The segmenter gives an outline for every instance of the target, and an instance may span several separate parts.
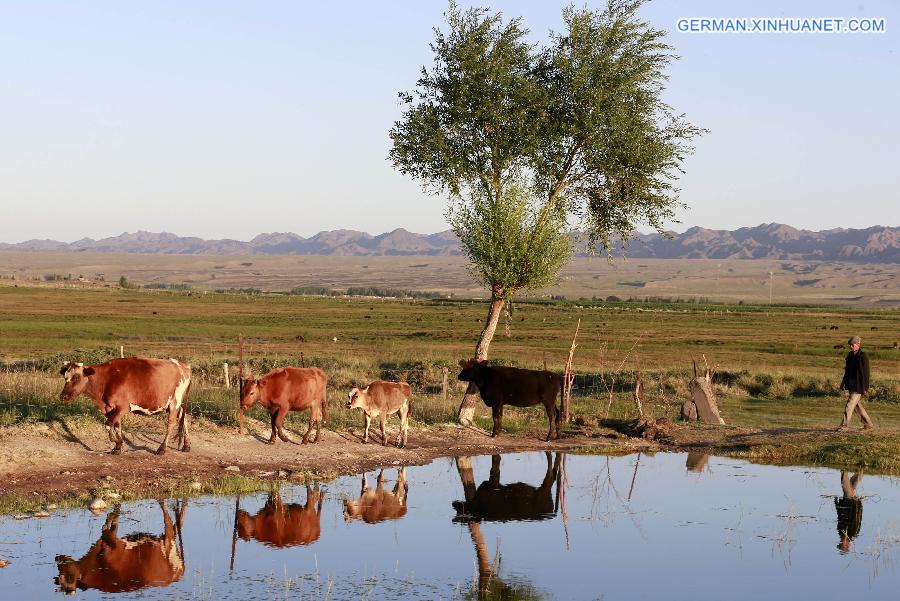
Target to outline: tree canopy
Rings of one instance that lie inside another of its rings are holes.
[[[431,68],[423,67],[414,91],[399,94],[405,110],[391,130],[390,160],[402,173],[413,176],[432,192],[449,192],[452,197],[473,197],[477,193],[501,199],[505,185],[522,183],[540,200],[538,223],[562,208],[576,217],[591,246],[610,251],[614,235],[626,240],[642,222],[661,230],[679,205],[675,183],[693,139],[703,131],[687,122],[660,98],[666,81],[665,67],[677,57],[664,41],[665,32],[654,29],[636,15],[644,0],[610,0],[605,9],[596,11],[569,6],[563,10],[564,32],[552,34],[543,46],[529,44],[520,18],[504,21],[502,15],[480,7],[462,11],[452,2],[447,12],[447,33],[436,28]]]

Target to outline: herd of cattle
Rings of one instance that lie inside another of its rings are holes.
[[[177,423],[183,452],[190,451],[188,397],[191,384],[191,367],[182,361],[131,357],[115,359],[96,365],[69,362],[59,371],[66,381],[59,398],[67,403],[84,393],[106,417],[106,428],[115,454],[121,453],[123,443],[121,420],[127,412],[150,415],[165,411],[167,415],[166,432],[156,454],[164,454]],[[322,423],[328,419],[327,376],[320,368],[276,368],[259,379],[247,378],[240,383],[240,431],[243,432],[243,417],[246,410],[259,402],[271,416],[271,434],[268,444],[274,444],[277,437],[292,443],[282,426],[287,412],[310,410],[310,421],[301,443],[307,443],[314,424],[316,428],[315,442],[319,442]],[[563,392],[563,377],[557,373],[509,367],[491,366],[485,361],[460,361],[459,380],[473,383],[478,388],[481,398],[492,410],[493,425],[492,436],[498,435],[502,427],[503,406],[527,407],[543,403],[549,423],[547,441],[553,433],[559,438],[560,412],[555,400]],[[347,409],[361,408],[365,419],[364,442],[368,442],[368,433],[372,418],[379,418],[383,445],[387,444],[385,425],[388,416],[399,412],[401,423],[396,443],[401,448],[407,444],[409,414],[412,408],[410,387],[408,383],[376,380],[363,388],[353,388],[348,394]]]

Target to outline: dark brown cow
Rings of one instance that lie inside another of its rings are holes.
[[[146,415],[167,411],[168,417],[166,432],[157,454],[164,454],[174,426],[179,423],[182,446],[181,451],[189,452],[187,397],[191,383],[191,366],[174,359],[164,360],[133,357],[129,358],[113,359],[103,364],[86,366],[81,363],[69,362],[59,372],[65,377],[65,384],[60,396],[62,401],[69,402],[81,394],[85,394],[106,417],[106,427],[110,441],[114,443],[113,454],[121,453],[123,442],[121,430],[121,421],[124,414],[130,412]]]
[[[372,525],[386,520],[399,519],[406,515],[408,487],[405,474],[405,468],[401,467],[398,471],[398,480],[392,492],[386,491],[384,487],[384,481],[383,470],[380,470],[377,479],[377,486],[374,490],[368,487],[365,472],[362,477],[361,496],[355,500],[345,500],[345,520],[349,522],[356,519],[360,519]]]
[[[556,514],[551,487],[557,479],[561,457],[559,453],[551,464],[551,454],[546,452],[547,466],[543,481],[539,487],[519,482],[507,484],[500,484],[500,471],[501,455],[493,455],[489,479],[483,482],[475,489],[469,466],[469,473],[462,476],[465,496],[465,502],[454,501],[453,505],[458,515],[455,521],[519,521],[524,520],[535,521],[549,518]],[[458,460],[458,466],[462,475],[465,461]]]
[[[81,559],[76,561],[64,554],[55,557],[59,573],[55,580],[60,592],[72,594],[77,590],[97,589],[104,592],[113,593],[133,591],[147,587],[164,587],[180,580],[184,573],[183,542],[180,549],[175,537],[182,532],[186,503],[182,501],[176,513],[177,520],[174,524],[164,504],[160,501],[164,522],[164,532],[162,536],[151,536],[147,534],[134,534],[119,538],[117,533],[119,514],[118,508],[107,516],[101,537]]]
[[[491,436],[495,438],[502,428],[503,405],[527,407],[543,403],[549,422],[549,428],[546,440],[549,441],[555,425],[557,439],[559,438],[560,414],[556,404],[556,397],[563,392],[563,379],[561,375],[551,372],[508,367],[488,366],[487,360],[459,361],[462,369],[458,376],[458,380],[473,382],[478,388],[481,397],[487,406],[492,407],[493,427]]]
[[[310,422],[301,442],[307,444],[314,422],[316,425],[316,435],[313,442],[319,442],[322,421],[328,419],[326,394],[327,376],[320,368],[292,368],[288,367],[275,369],[259,379],[249,378],[243,381],[241,389],[241,424],[243,420],[243,412],[257,403],[262,404],[270,414],[272,431],[268,444],[275,444],[276,435],[286,442],[292,442],[283,429],[283,422],[288,411],[302,411],[310,408]]]
[[[365,424],[364,443],[368,442],[370,425],[372,418],[379,417],[383,445],[387,445],[385,429],[386,420],[391,414],[399,412],[401,423],[396,442],[397,447],[404,448],[407,442],[408,426],[408,416],[411,409],[411,386],[405,382],[390,382],[377,380],[362,389],[354,388],[348,393],[348,409],[360,408],[364,411]]]
[[[291,503],[284,505],[278,492],[272,492],[263,508],[256,515],[250,516],[245,510],[237,510],[237,534],[244,540],[254,539],[268,546],[279,547],[286,547],[298,545],[309,545],[320,538],[320,521],[324,495],[317,483],[314,487],[306,486],[307,497],[305,505]]]

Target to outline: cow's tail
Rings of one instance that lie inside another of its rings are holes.
[[[323,393],[321,401],[321,412],[323,423],[327,423],[329,418],[328,415],[327,387],[327,384],[323,389]]]

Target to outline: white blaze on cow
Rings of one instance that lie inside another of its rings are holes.
[[[411,408],[411,389],[408,383],[402,382],[390,382],[377,380],[362,389],[354,388],[348,394],[348,409],[362,408],[365,419],[365,425],[364,442],[368,442],[369,427],[373,418],[380,417],[380,427],[383,445],[387,445],[385,427],[387,417],[399,412],[401,423],[396,442],[397,446],[401,448],[406,446],[408,431],[408,419]]]
[[[174,426],[178,422],[181,435],[183,452],[190,449],[186,400],[191,384],[191,366],[174,359],[166,360],[131,357],[111,360],[102,364],[86,366],[81,363],[69,362],[60,370],[66,382],[59,398],[65,402],[69,402],[81,394],[85,394],[106,417],[106,427],[110,441],[114,443],[113,453],[120,453],[124,439],[121,433],[121,419],[126,412],[150,415],[166,411],[168,415],[166,432],[157,454],[164,454]]]

